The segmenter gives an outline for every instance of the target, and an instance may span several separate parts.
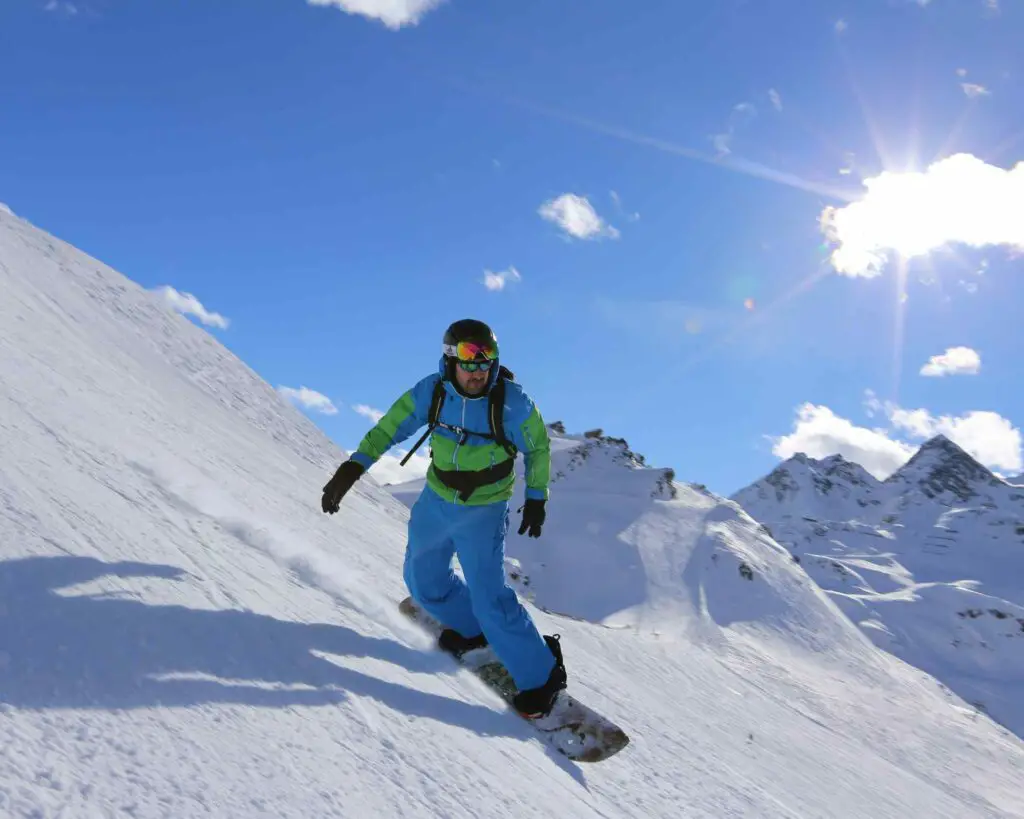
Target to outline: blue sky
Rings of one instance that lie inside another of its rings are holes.
[[[193,316],[270,383],[286,392],[343,447],[353,448],[372,421],[355,407],[383,409],[436,365],[442,329],[452,320],[474,315],[496,327],[504,357],[549,420],[624,437],[649,460],[728,495],[798,449],[820,456],[839,450],[881,475],[893,469],[928,435],[944,431],[1003,474],[1021,471],[1020,305],[1024,302],[1024,165],[1023,57],[1024,6],[1016,0],[865,0],[842,2],[531,0],[515,3],[397,0],[159,2],[11,0],[0,6],[0,202],[150,288],[168,287],[200,309]]]

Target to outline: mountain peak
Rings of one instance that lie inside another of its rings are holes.
[[[959,452],[966,454],[964,450],[956,444],[944,434],[940,433],[925,441],[920,448],[920,450],[939,450],[949,452],[955,454]]]
[[[749,505],[753,508],[770,499],[788,504],[796,504],[804,514],[823,515],[827,517],[838,512],[833,506],[854,503],[861,507],[877,502],[871,497],[879,482],[862,467],[836,453],[819,460],[802,452],[798,452],[778,465],[767,476],[731,496],[743,506]]]
[[[991,472],[957,444],[944,435],[939,434],[925,442],[904,466],[886,480],[889,484],[904,483],[919,486],[926,496],[932,498],[949,491],[964,502],[977,494],[977,483],[994,483],[997,479]]]
[[[629,445],[628,441],[624,438],[607,435],[602,428],[596,428],[586,431],[580,435],[572,434],[567,432],[563,422],[555,421],[547,424],[549,435],[553,439],[558,439],[575,447],[588,450],[603,449],[607,451],[618,461],[633,467],[648,467],[645,456],[632,450]]]

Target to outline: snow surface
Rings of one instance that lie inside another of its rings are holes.
[[[561,633],[572,690],[628,729],[633,741],[622,754],[596,766],[577,766],[551,754],[482,684],[439,654],[398,612],[407,507],[368,477],[331,517],[319,511],[320,488],[344,455],[306,418],[205,331],[123,276],[11,215],[0,214],[0,815],[15,817],[739,817],[1023,817],[1024,744],[923,673],[875,647],[739,506],[646,468],[611,438],[561,440],[548,529],[539,541],[510,535],[510,551],[528,573],[542,629]]]
[[[780,465],[768,476],[736,494],[733,499],[770,530],[854,622],[878,645],[929,673],[1020,736],[1024,736],[1024,705],[1019,698],[1024,682],[1024,489],[1006,484],[943,435],[926,443],[902,468],[882,483],[837,455],[820,461],[799,454]]]

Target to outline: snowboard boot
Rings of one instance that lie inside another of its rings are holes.
[[[471,638],[466,638],[453,629],[445,628],[438,637],[438,647],[459,659],[467,652],[487,646],[488,642],[486,637],[483,633]]]
[[[539,719],[550,713],[558,693],[567,687],[567,675],[563,660],[560,644],[560,635],[544,635],[544,639],[555,658],[555,664],[547,680],[543,685],[536,688],[522,690],[515,695],[512,701],[513,706],[521,716],[527,719]]]

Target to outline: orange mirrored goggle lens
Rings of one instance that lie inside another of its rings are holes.
[[[463,341],[453,345],[447,345],[445,348],[445,353],[450,356],[454,355],[459,361],[473,361],[482,358],[488,360],[495,360],[498,356],[498,351],[495,346],[471,341]]]

